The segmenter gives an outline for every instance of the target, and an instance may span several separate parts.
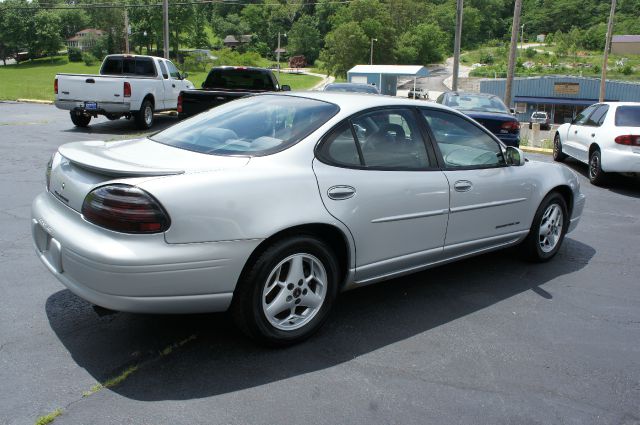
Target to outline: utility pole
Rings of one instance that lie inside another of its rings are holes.
[[[163,0],[163,40],[164,58],[167,59],[169,58],[169,29],[168,4],[168,0]]]
[[[129,34],[129,26],[128,13],[126,7],[124,10],[124,25],[125,35],[124,33],[125,41],[125,53],[128,54],[130,53]]]
[[[278,35],[278,40],[276,52],[277,60],[278,78],[280,78],[280,63],[281,43],[281,34],[279,30]]]
[[[603,62],[601,80],[600,85],[599,102],[605,102],[606,85],[607,67],[613,28],[615,11],[616,7],[616,0],[612,0],[607,32]]]
[[[374,38],[371,39],[370,56],[370,65],[374,64],[373,63],[373,45],[374,41],[378,42],[378,39]]]
[[[521,53],[525,52],[524,51],[524,29],[525,25],[524,22],[521,26]]]
[[[522,5],[522,0],[516,0],[515,3],[512,30],[508,69],[505,90],[505,94],[504,101],[507,107],[511,108],[512,92],[512,87],[515,70],[516,60],[517,41],[520,24],[520,17]]]
[[[461,36],[462,30],[463,8],[463,0],[457,0],[456,21],[455,37],[454,46],[454,58],[453,69],[452,90],[457,92],[458,86],[458,82],[459,66],[460,56]]]

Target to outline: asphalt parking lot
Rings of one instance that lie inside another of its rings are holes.
[[[327,325],[311,341],[283,350],[259,348],[240,335],[227,315],[157,316],[127,314],[97,315],[89,304],[66,290],[35,257],[30,236],[30,202],[43,189],[45,164],[58,146],[68,141],[118,139],[137,132],[132,122],[96,120],[88,130],[75,130],[65,112],[46,105],[0,103],[0,229],[0,424],[33,424],[38,417],[62,409],[54,424],[602,424],[640,424],[640,181],[622,176],[603,189],[589,185],[584,166],[568,160],[567,164],[579,174],[588,201],[579,228],[568,236],[557,257],[546,265],[523,263],[512,250],[494,253],[342,294]],[[158,129],[176,123],[176,117],[157,117]],[[549,156],[528,154],[529,159],[551,161]]]

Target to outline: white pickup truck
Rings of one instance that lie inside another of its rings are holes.
[[[155,112],[176,109],[180,91],[194,88],[192,83],[186,79],[187,73],[182,74],[171,61],[162,58],[150,56],[117,54],[106,56],[101,66],[99,75],[79,74],[57,74],[54,82],[55,104],[59,109],[69,110],[72,122],[79,127],[87,127],[92,117],[103,115],[112,121],[123,117],[134,118],[137,126],[142,129],[149,129],[153,124]]]

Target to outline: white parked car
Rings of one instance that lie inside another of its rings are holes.
[[[337,293],[475,255],[518,244],[535,261],[549,261],[560,249],[564,236],[578,225],[585,201],[576,174],[566,166],[525,160],[521,150],[503,145],[492,133],[465,115],[441,105],[393,97],[341,93],[311,92],[248,96],[206,111],[149,137],[117,142],[89,141],[62,145],[48,166],[46,190],[32,202],[32,232],[37,255],[56,278],[78,296],[112,310],[153,313],[189,313],[231,310],[240,328],[253,337],[274,344],[290,344],[309,336],[324,323]]]
[[[585,109],[570,123],[564,124],[558,128],[554,138],[553,156],[556,161],[563,161],[568,156],[589,165],[588,176],[591,182],[597,185],[603,183],[606,178],[606,173],[614,172],[623,173],[640,173],[640,103],[634,102],[606,102],[592,105]]]
[[[147,129],[153,125],[153,112],[168,110],[176,110],[179,95],[182,90],[193,88],[193,84],[184,78],[188,75],[180,73],[171,61],[159,57],[136,55],[108,55],[103,61],[99,75],[83,74],[57,74],[54,82],[55,104],[60,109],[69,110],[72,122],[79,127],[87,127],[92,117],[103,115],[113,120],[123,117],[134,118],[138,128]]]

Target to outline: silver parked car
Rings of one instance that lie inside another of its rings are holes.
[[[90,141],[63,145],[48,164],[46,190],[32,202],[32,232],[38,257],[68,289],[90,302],[114,310],[148,313],[189,313],[231,310],[237,323],[249,336],[270,344],[288,344],[302,340],[322,326],[339,291],[366,285],[519,243],[530,258],[542,262],[556,255],[566,233],[577,226],[585,203],[574,171],[559,165],[525,160],[520,149],[505,146],[492,134],[467,116],[447,107],[414,100],[354,94],[313,92],[251,96],[217,107],[146,138],[113,142]]]

